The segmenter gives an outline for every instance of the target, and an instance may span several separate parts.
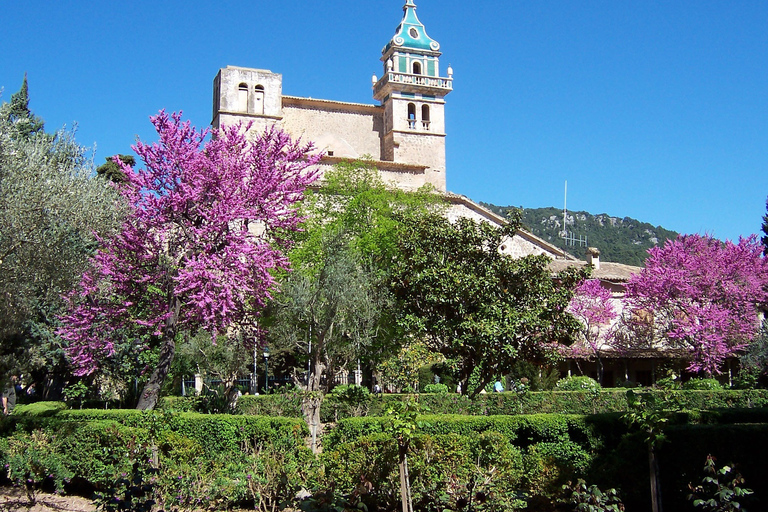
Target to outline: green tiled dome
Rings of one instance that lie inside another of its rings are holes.
[[[427,34],[424,26],[419,20],[416,14],[416,6],[412,0],[406,0],[405,6],[403,7],[404,13],[403,19],[398,26],[392,39],[383,50],[385,52],[393,47],[397,48],[430,51],[439,51],[440,46],[438,42],[430,38]]]

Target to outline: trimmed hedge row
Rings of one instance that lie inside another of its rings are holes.
[[[101,492],[109,499],[123,495],[135,481],[151,486],[156,497],[168,508],[228,508],[250,504],[264,509],[292,499],[301,488],[312,487],[317,474],[317,461],[304,442],[309,430],[301,419],[236,415],[210,415],[161,411],[143,412],[132,410],[62,410],[60,403],[41,403],[20,407],[9,417],[0,419],[0,458],[7,477],[16,482],[32,482],[38,486],[50,482],[61,488],[67,480],[72,485]]]
[[[565,414],[594,414],[626,411],[626,389],[610,389],[594,392],[553,391],[517,393],[509,392],[478,395],[473,399],[457,394],[419,394],[419,402],[435,414],[478,415],[503,415],[544,413]],[[694,410],[738,408],[743,409],[768,407],[768,390],[652,390],[646,391],[666,397],[672,406],[679,409]],[[321,421],[326,423],[349,417],[370,416],[381,416],[392,402],[402,401],[404,395],[397,394],[373,395],[359,394],[355,400],[346,400],[332,394],[326,396],[321,407]],[[301,393],[276,395],[245,396],[239,397],[236,414],[275,416],[301,418]],[[160,400],[159,408],[164,410],[185,411],[200,410],[201,401],[199,397],[168,397]]]

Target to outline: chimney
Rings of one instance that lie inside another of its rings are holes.
[[[593,266],[595,270],[600,270],[600,252],[597,248],[593,247],[588,247],[586,255],[586,259],[587,263]]]

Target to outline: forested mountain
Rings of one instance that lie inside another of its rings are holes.
[[[530,208],[522,210],[523,224],[531,233],[576,256],[583,259],[587,247],[579,244],[579,239],[586,239],[586,244],[591,247],[597,247],[601,253],[601,260],[639,266],[642,266],[647,254],[647,249],[655,245],[663,245],[665,240],[677,238],[678,233],[627,217],[623,218],[613,217],[606,214],[593,215],[582,211],[567,212],[566,226],[569,236],[575,237],[576,241],[567,245],[562,237],[563,225],[563,210],[551,207],[549,208]],[[482,203],[486,207],[505,216],[507,211],[516,207],[494,205]]]

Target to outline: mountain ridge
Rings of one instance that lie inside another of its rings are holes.
[[[594,214],[584,211],[568,211],[566,215],[566,229],[569,237],[574,242],[568,243],[563,237],[563,210],[555,207],[535,208],[520,208],[512,206],[499,206],[488,203],[480,203],[485,207],[498,214],[506,216],[510,210],[521,210],[524,228],[533,234],[581,259],[584,258],[587,246],[599,248],[601,255],[601,260],[643,267],[648,248],[664,244],[666,240],[676,238],[679,233],[628,217],[616,217],[605,213]]]

